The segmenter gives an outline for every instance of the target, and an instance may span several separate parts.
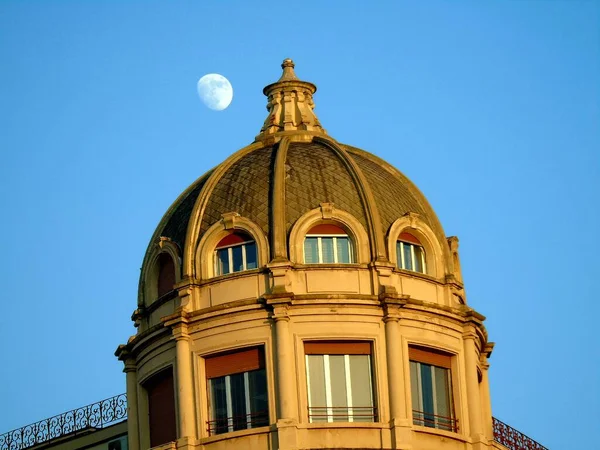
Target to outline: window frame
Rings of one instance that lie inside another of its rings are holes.
[[[396,261],[398,268],[409,271],[417,273],[427,274],[427,266],[425,250],[423,245],[412,242],[406,241],[408,240],[397,239],[396,244]],[[405,268],[405,245],[409,245],[411,256],[410,254],[412,268]],[[422,271],[416,270],[416,260],[415,249],[419,247],[420,253],[420,262]]]
[[[304,264],[354,264],[354,247],[352,238],[348,233],[344,234],[339,233],[335,234],[317,234],[313,233],[311,234],[306,234],[303,241],[303,260]],[[317,254],[318,262],[306,263],[306,238],[317,238]],[[339,262],[337,243],[337,238],[346,238],[348,242],[348,248],[349,262]],[[323,262],[323,254],[322,239],[325,238],[333,238],[333,262]]]
[[[205,356],[205,367],[207,398],[207,412],[209,418],[206,422],[208,435],[212,436],[267,426],[270,424],[269,405],[268,377],[266,367],[264,346],[260,345]],[[266,410],[253,411],[252,405],[253,401],[251,397],[250,374],[261,372],[264,379],[263,392]],[[225,399],[226,417],[218,417],[213,388],[215,380],[223,380],[225,388]],[[235,396],[232,380],[234,375],[242,375],[243,383],[243,395]],[[243,400],[245,414],[239,416],[233,415],[234,403],[238,404],[240,399]],[[256,357],[251,356],[256,351]],[[228,357],[228,361],[223,360]]]
[[[305,372],[306,378],[308,423],[372,423],[377,422],[378,418],[374,385],[374,369],[373,346],[371,341],[304,341],[304,348]],[[370,405],[354,405],[353,399],[350,360],[350,356],[366,356],[367,360],[369,380],[368,388]],[[334,406],[332,387],[334,381],[332,377],[330,360],[330,356],[344,356],[344,362],[345,406],[338,407]],[[311,392],[310,357],[322,356],[325,402],[325,406],[314,406]],[[336,409],[345,409],[345,414],[336,414]],[[318,414],[322,409],[326,414]],[[315,420],[315,418],[325,418],[325,420]],[[368,420],[359,420],[366,417]]]
[[[215,276],[220,276],[243,272],[250,270],[254,270],[258,268],[258,249],[256,241],[252,239],[248,239],[248,240],[227,245],[214,247],[213,256],[213,268]],[[256,267],[248,269],[247,264],[247,246],[254,243],[255,251]],[[233,248],[241,246],[242,254],[242,270],[233,270],[234,268]],[[219,251],[227,250],[228,273],[221,273],[220,266]]]
[[[453,355],[437,350],[411,345],[409,349],[409,375],[411,395],[411,408],[414,425],[457,433],[459,428],[454,401],[454,385],[452,363]],[[431,383],[429,387],[433,412],[424,411],[423,403],[426,394],[423,389],[422,371],[423,365],[431,368]],[[442,398],[437,392],[436,373],[435,368],[444,370],[446,377],[445,393]],[[444,396],[450,416],[438,414],[441,401]],[[413,367],[416,367],[417,380],[414,380]],[[418,399],[414,399],[416,390]],[[421,405],[421,410],[417,409],[417,405]]]

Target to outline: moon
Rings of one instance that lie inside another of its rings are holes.
[[[231,103],[233,96],[233,89],[231,84],[227,78],[219,74],[212,73],[204,75],[200,78],[197,84],[197,90],[200,98],[207,107],[213,110],[220,111],[226,109]]]

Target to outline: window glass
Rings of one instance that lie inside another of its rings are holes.
[[[310,354],[306,356],[309,397],[309,422],[374,422],[376,416],[373,402],[370,355],[363,354],[355,355],[334,354],[330,355],[316,355]]]
[[[396,247],[397,257],[397,264],[399,268],[422,273],[426,273],[425,262],[425,253],[422,246],[413,242],[397,241]]]
[[[265,370],[255,370],[247,373],[248,377],[249,395],[250,409],[251,413],[250,418],[252,427],[264,426],[268,425],[268,416],[263,412],[268,411],[268,399],[266,374]]]
[[[248,270],[255,269],[258,267],[257,262],[257,251],[255,242],[251,242],[246,244],[246,269]]]
[[[268,407],[266,381],[266,374],[264,368],[253,371],[233,374],[210,379],[209,384],[211,407],[211,420],[209,424],[209,434],[218,434],[261,426],[268,425]]]
[[[333,244],[334,238],[330,237],[320,237],[321,243],[322,263],[335,263],[334,256],[334,249]]]
[[[423,256],[424,258],[422,247],[418,246],[414,245],[416,246],[413,246],[414,256],[414,271],[421,273],[424,273],[423,260]]]
[[[354,422],[371,422],[373,411],[371,407],[373,404],[371,380],[371,368],[370,357],[367,355],[349,355],[350,375],[350,381],[352,396],[352,402],[354,418]]]
[[[412,244],[402,242],[403,252],[403,268],[407,270],[413,270],[411,251]]]
[[[229,273],[229,263],[228,248],[217,250],[217,275],[223,275]]]
[[[331,386],[331,395],[332,417],[334,422],[347,422],[349,414],[347,389],[351,386],[347,386],[346,367],[345,360],[347,355],[328,355],[329,367],[329,371]]]
[[[305,264],[315,264],[319,262],[318,257],[318,237],[306,237],[304,246]]]
[[[421,362],[411,361],[410,365],[413,420],[415,424],[430,427],[451,431],[456,431],[456,421],[453,416],[453,410],[451,392],[450,369]]]
[[[244,267],[243,262],[242,249],[243,245],[239,245],[231,248],[232,253],[233,267],[233,272],[237,272],[245,270]]]
[[[207,357],[205,367],[208,384],[209,398],[209,412],[210,420],[207,421],[208,429],[210,435],[218,434],[268,425],[269,421],[266,371],[264,367],[264,349],[260,347],[251,347],[246,349],[237,351],[224,353]]]
[[[327,422],[327,405],[325,379],[324,359],[323,355],[307,355],[307,367],[309,387],[309,405],[314,405],[312,408],[311,422]]]
[[[350,248],[349,243],[350,241],[348,237],[336,237],[337,257],[337,263],[350,263]]]
[[[215,276],[224,275],[234,272],[239,272],[254,269],[258,267],[256,243],[248,235],[240,233],[232,233],[223,238],[219,243],[215,251]]]

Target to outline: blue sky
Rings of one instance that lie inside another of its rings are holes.
[[[600,2],[571,0],[422,1],[404,2],[305,1],[298,7],[281,1],[255,6],[254,2],[64,1],[0,1],[0,211],[0,232],[6,252],[0,266],[3,318],[0,330],[0,433],[125,391],[125,377],[112,352],[135,331],[129,318],[135,306],[139,269],[150,235],[173,199],[200,175],[255,138],[266,115],[263,87],[279,78],[281,60],[293,57],[299,77],[318,85],[315,110],[325,129],[341,142],[364,148],[391,162],[413,180],[428,197],[448,235],[458,235],[468,303],[485,316],[490,339],[496,343],[490,371],[493,414],[552,449],[590,448],[587,430],[598,428],[600,392],[597,283],[599,278],[600,66]],[[211,72],[221,73],[234,84],[234,100],[228,109],[219,113],[205,108],[196,95],[197,78]]]

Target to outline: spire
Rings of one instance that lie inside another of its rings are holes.
[[[281,65],[283,72],[278,81],[267,86],[262,91],[268,97],[267,109],[269,113],[257,138],[261,139],[282,132],[291,132],[288,134],[295,134],[299,132],[305,132],[310,135],[322,135],[326,133],[313,111],[314,107],[313,96],[317,89],[315,85],[309,82],[301,81],[294,72],[295,63],[287,57]]]

